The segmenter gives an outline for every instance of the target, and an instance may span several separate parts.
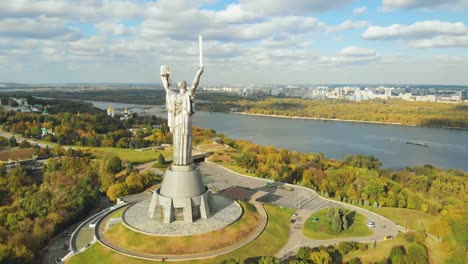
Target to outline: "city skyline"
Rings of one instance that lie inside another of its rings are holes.
[[[222,1],[209,0],[201,1],[172,0],[152,1],[137,0],[131,1],[65,1],[6,0],[0,4],[0,82],[35,83],[157,83],[159,79],[159,65],[168,64],[173,68],[174,80],[184,79],[190,82],[198,65],[198,33],[204,36],[203,60],[207,70],[205,83],[280,84],[385,83],[466,85],[468,68],[468,37],[467,0],[440,1],[404,0],[361,1],[344,0],[330,1],[319,0],[275,1],[258,0]]]

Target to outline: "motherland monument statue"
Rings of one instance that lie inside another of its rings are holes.
[[[148,215],[152,220],[159,217],[163,219],[163,223],[170,223],[175,220],[183,220],[187,223],[191,223],[196,219],[201,217],[206,219],[210,217],[210,207],[214,207],[211,192],[203,183],[199,169],[194,165],[192,155],[192,116],[194,113],[194,98],[196,89],[199,84],[201,75],[204,71],[204,67],[202,63],[202,39],[199,35],[200,64],[192,85],[188,89],[185,81],[178,82],[177,85],[180,90],[179,92],[171,90],[171,68],[165,65],[161,66],[161,79],[166,92],[166,107],[168,111],[168,125],[173,135],[173,162],[171,167],[167,168],[164,178],[160,188],[155,190],[152,197],[148,212]]]

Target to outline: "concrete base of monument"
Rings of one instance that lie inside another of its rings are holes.
[[[164,218],[158,217],[151,219],[147,213],[152,199],[146,199],[127,208],[122,215],[123,224],[128,228],[134,231],[148,235],[163,236],[186,236],[200,234],[220,229],[234,222],[240,218],[242,214],[242,208],[237,202],[227,197],[217,194],[212,194],[212,199],[214,199],[213,208],[211,208],[211,217],[206,219],[202,218],[195,219],[193,223],[187,223],[182,219],[178,219],[170,223],[163,223]]]

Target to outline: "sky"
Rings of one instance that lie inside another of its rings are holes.
[[[468,85],[468,0],[232,0],[43,0],[0,0],[0,83],[160,83],[160,65],[171,65],[173,81],[184,80],[191,82],[199,66],[198,34],[203,35],[203,62],[205,69],[201,84],[338,84],[443,84]]]

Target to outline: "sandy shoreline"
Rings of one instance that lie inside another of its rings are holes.
[[[402,126],[421,127],[423,127],[419,125],[409,124],[398,123],[394,122],[381,122],[375,121],[353,120],[343,119],[323,118],[303,117],[295,116],[273,115],[262,114],[258,114],[242,112],[231,112],[231,113],[243,115],[259,116],[264,117],[282,118],[293,119],[314,120],[331,121],[342,122],[363,123],[373,124],[394,125]],[[431,127],[434,128],[455,129],[468,130],[468,128],[452,127]]]

